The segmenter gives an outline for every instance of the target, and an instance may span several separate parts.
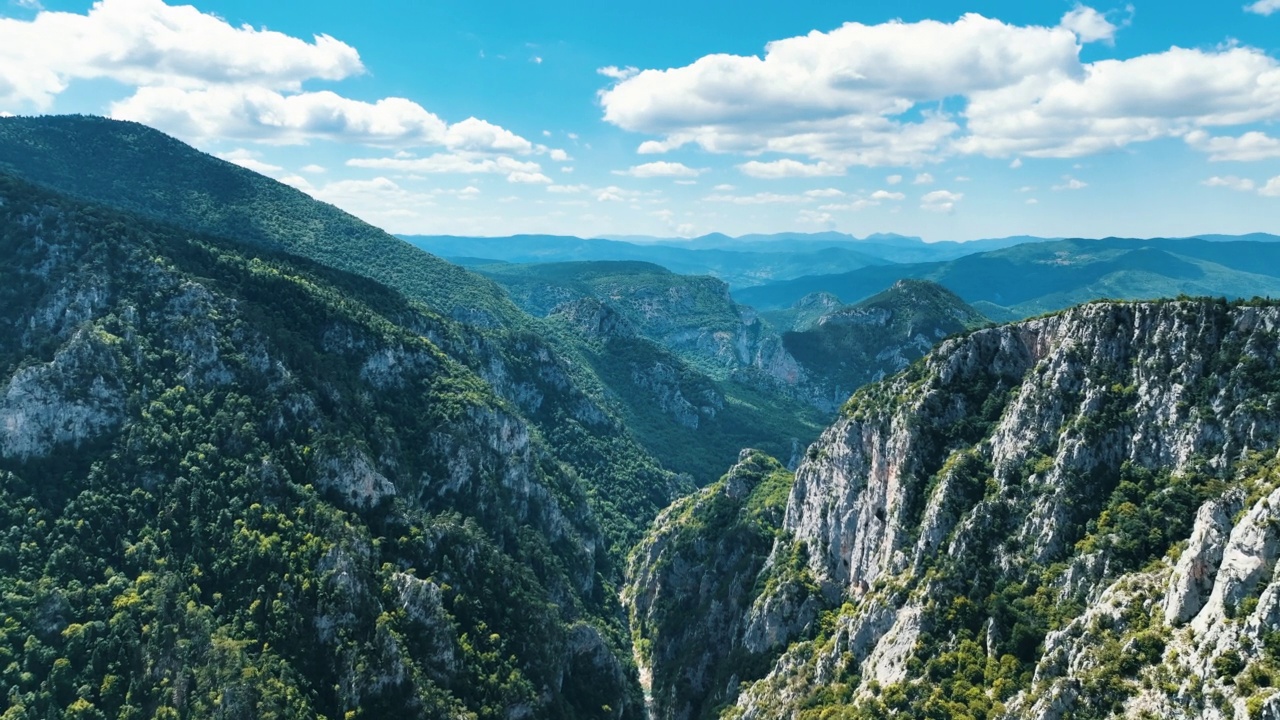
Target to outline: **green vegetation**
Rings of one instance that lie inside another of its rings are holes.
[[[817,436],[819,416],[785,400],[728,385],[722,390],[736,397],[707,431],[682,435],[678,442],[650,428],[664,427],[670,420],[634,389],[627,375],[614,373],[605,382],[593,368],[628,366],[630,356],[608,357],[613,347],[584,348],[575,339],[520,311],[496,283],[424,252],[333,207],[275,181],[207,155],[145,126],[91,117],[0,118],[0,169],[62,193],[248,245],[253,253],[281,251],[372,280],[443,316],[431,331],[441,350],[494,385],[499,394],[518,403],[517,411],[535,423],[561,459],[572,458],[575,470],[589,485],[617,558],[635,542],[656,512],[690,487],[687,479],[675,478],[671,470],[690,474],[700,483],[712,482],[743,446],[756,445],[786,453],[793,439],[802,444]],[[644,295],[645,282],[659,283],[657,293],[687,283],[708,313],[691,315],[692,321],[724,324],[714,316],[729,298],[721,283],[709,278],[685,279],[649,265],[658,272],[630,277],[631,267],[616,275],[622,291]],[[635,422],[636,430],[624,426],[619,417]],[[757,418],[770,418],[757,428]]]
[[[599,494],[635,488],[635,508],[658,504],[664,476],[624,442],[592,448],[616,430],[566,426],[565,455],[473,372],[440,349],[462,330],[384,286],[325,267],[60,198],[0,175],[0,254],[8,281],[0,289],[0,366],[39,386],[17,410],[38,427],[43,398],[58,400],[57,413],[97,413],[108,419],[64,438],[31,429],[34,451],[0,458],[0,512],[6,536],[0,552],[0,684],[7,689],[8,718],[85,717],[507,717],[516,706],[557,717],[637,717],[640,705],[613,581],[617,575],[603,523],[639,523],[628,506],[611,513]],[[634,530],[614,527],[615,543]]]
[[[988,320],[948,290],[932,282],[903,280],[884,292],[857,304],[830,310],[801,325],[800,329],[783,333],[784,346],[798,362],[829,388],[850,392],[880,376],[891,375],[925,354],[942,338],[989,324]],[[798,322],[804,309],[796,308]]]
[[[744,451],[742,458],[721,480],[673,507],[633,554],[626,596],[631,613],[633,642],[652,671],[652,689],[658,717],[677,715],[690,718],[715,718],[723,705],[735,698],[726,689],[732,677],[744,682],[764,676],[783,647],[752,653],[744,643],[744,616],[764,588],[756,582],[775,539],[780,536],[783,517],[793,478],[775,459],[757,451]]]

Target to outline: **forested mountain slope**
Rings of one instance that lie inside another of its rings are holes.
[[[554,408],[577,408],[551,425],[564,437],[551,438],[483,379],[441,349],[472,345],[464,329],[381,285],[293,257],[244,250],[245,246],[70,200],[0,175],[0,460],[0,506],[7,540],[0,547],[1,672],[12,717],[363,717],[640,717],[637,690],[613,583],[614,553],[646,505],[664,504],[678,488],[584,395],[574,393],[554,363],[504,367],[509,386],[537,394],[536,375],[564,389]]]
[[[742,444],[754,444],[782,454],[815,438],[821,427],[816,418],[784,397],[727,398],[719,388],[712,406],[721,405],[713,421],[685,431],[681,444],[673,447],[666,434],[652,431],[678,419],[663,397],[711,380],[649,353],[612,357],[611,352],[633,349],[616,344],[598,345],[531,317],[510,301],[502,288],[484,277],[444,261],[297,190],[233,164],[214,158],[146,126],[94,117],[62,116],[31,118],[0,118],[0,169],[62,193],[239,242],[257,251],[280,250],[377,281],[461,325],[440,348],[476,372],[542,430],[549,441],[566,455],[590,446],[597,455],[590,467],[581,468],[586,477],[653,477],[655,456],[668,470],[689,475],[685,481],[712,482],[735,457]],[[622,507],[609,524],[633,543],[648,520],[666,503],[673,479],[646,481],[635,492],[606,495],[601,502]],[[616,418],[603,425],[581,421],[579,397],[585,395],[592,412]],[[578,427],[592,437],[584,444],[578,444],[565,427]],[[593,367],[632,368],[604,379]],[[637,421],[625,428],[615,419],[622,417]],[[668,380],[673,373],[689,380]]]
[[[1098,303],[949,340],[905,373],[858,391],[798,469],[770,551],[750,557],[719,543],[710,496],[664,514],[633,559],[626,596],[632,614],[649,620],[633,625],[657,717],[812,718],[944,717],[948,718],[1275,717],[1280,710],[1280,582],[1274,573],[1280,544],[1280,305],[1199,300],[1133,304]],[[710,674],[691,679],[682,673],[706,657],[723,658],[726,646],[734,651]],[[718,600],[690,607],[682,588],[692,583]],[[699,634],[706,624],[725,629],[711,644]],[[679,583],[652,583],[652,577],[678,572]],[[683,607],[681,623],[661,621]]]

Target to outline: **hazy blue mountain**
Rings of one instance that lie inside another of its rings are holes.
[[[1164,239],[1140,240],[1111,238],[1100,240],[1069,240],[1029,243],[943,262],[900,264],[870,267],[837,275],[805,277],[736,291],[734,296],[741,302],[764,309],[782,309],[813,292],[830,292],[850,302],[868,297],[905,278],[929,279],[946,287],[991,318],[1026,317],[1098,298],[1149,299],[1181,295],[1222,296],[1233,298],[1280,295],[1280,244],[1253,242],[1212,242],[1200,239]]]
[[[735,288],[752,286],[775,280],[796,278],[805,275],[835,273],[889,262],[859,248],[806,246],[803,250],[789,253],[762,252],[725,248],[699,248],[650,243],[642,244],[602,239],[585,239],[573,237],[528,235],[492,238],[475,238],[451,236],[406,236],[402,238],[427,251],[465,265],[479,264],[480,259],[519,263],[544,263],[578,261],[640,261],[654,263],[674,272],[689,275],[707,275],[719,278]]]

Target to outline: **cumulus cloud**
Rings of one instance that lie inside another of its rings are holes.
[[[835,188],[822,188],[818,189],[814,189],[803,192],[805,196],[813,198],[826,198],[839,197],[844,195],[844,192]]]
[[[1061,21],[1061,26],[1073,32],[1085,43],[1101,41],[1112,44],[1118,28],[1107,20],[1106,16],[1094,9],[1086,6],[1077,6],[1063,17]]]
[[[938,190],[925,194],[921,199],[921,209],[931,212],[945,213],[949,213],[953,211],[957,203],[964,197],[964,193],[956,193],[944,190]]]
[[[261,153],[241,148],[217,154],[217,157],[241,166],[258,173],[274,177],[283,172],[283,167],[267,163],[261,160]]]
[[[878,190],[872,193],[871,198],[877,201],[883,201],[887,200],[892,201],[900,201],[905,199],[905,194],[900,192],[891,192],[884,190]]]
[[[42,110],[75,79],[107,78],[131,85],[161,85],[191,89],[218,84],[246,84],[283,90],[296,90],[308,79],[340,80],[365,71],[356,49],[327,35],[318,35],[310,42],[273,31],[233,25],[189,6],[170,6],[159,0],[99,0],[84,14],[42,11],[29,21],[0,18],[0,102],[28,102]]]
[[[1248,192],[1254,190],[1256,186],[1253,180],[1234,176],[1226,176],[1224,177],[1214,176],[1202,182],[1203,185],[1210,187],[1223,187],[1242,192]]]
[[[1069,175],[1063,176],[1063,183],[1052,187],[1053,191],[1079,190],[1088,187],[1088,183],[1075,178]]]
[[[1280,158],[1280,139],[1273,138],[1260,131],[1249,131],[1238,137],[1223,136],[1213,137],[1203,130],[1197,130],[1187,134],[1184,138],[1188,145],[1199,151],[1209,154],[1209,161],[1253,161]]]
[[[660,161],[634,166],[626,170],[614,171],[614,174],[623,175],[639,178],[684,178],[695,177],[701,174],[705,170],[692,168],[681,163]]]
[[[1245,11],[1265,16],[1268,16],[1280,10],[1280,0],[1258,0],[1246,6]]]
[[[951,23],[895,21],[876,25],[850,23],[831,31],[769,42],[763,56],[707,55],[684,67],[642,70],[599,93],[605,120],[625,130],[657,136],[641,145],[643,152],[664,152],[693,143],[710,152],[750,155],[776,153],[834,167],[916,165],[964,153],[1000,157],[1079,157],[1161,138],[1180,137],[1191,130],[1280,119],[1280,63],[1261,50],[1232,44],[1210,49],[1177,48],[1128,58],[1083,62],[1080,55],[1084,43],[1114,40],[1117,26],[1096,10],[1081,5],[1067,13],[1057,27],[1018,26],[970,13]],[[944,99],[963,98],[955,110],[939,109]]]
[[[327,172],[326,168],[317,164],[310,164],[301,168],[301,171],[311,174],[322,174]]]
[[[620,81],[625,80],[639,73],[638,68],[629,66],[621,68],[614,66],[605,66],[597,69],[597,73],[603,76]]]
[[[440,174],[446,173],[469,174],[504,174],[511,183],[552,183],[551,179],[542,174],[540,165],[536,162],[520,160],[506,156],[490,156],[477,153],[458,152],[454,153],[439,153],[421,158],[357,158],[346,161],[349,167],[389,170],[411,173]]]
[[[931,173],[919,173],[913,181],[913,184],[917,185],[932,184],[935,180]]]
[[[1272,178],[1259,190],[1259,194],[1268,197],[1280,197],[1280,175]]]
[[[452,125],[409,99],[391,97],[369,102],[350,99],[331,91],[303,91],[306,81],[339,81],[366,72],[356,49],[328,35],[317,35],[309,41],[271,30],[234,25],[188,5],[170,5],[160,0],[97,0],[86,13],[42,11],[29,20],[0,18],[0,106],[47,111],[56,97],[77,80],[109,79],[134,88],[131,95],[108,106],[111,117],[139,121],[192,141],[231,140],[294,145],[317,139],[382,146],[438,146],[452,151],[523,155],[547,151],[508,130],[473,116]],[[255,169],[253,157],[228,158]]]
[[[751,161],[738,166],[742,173],[751,177],[766,179],[773,179],[805,177],[839,176],[844,174],[844,168],[824,162],[808,164],[787,158],[769,162]]]
[[[896,185],[902,182],[903,176],[899,174],[895,174],[887,177],[886,182],[890,185]]]
[[[802,195],[762,192],[750,195],[712,194],[703,199],[708,202],[714,202],[729,203],[737,205],[760,205],[779,204],[802,203],[809,202],[813,199]]]

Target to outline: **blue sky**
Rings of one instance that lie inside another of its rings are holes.
[[[472,234],[682,235],[792,231],[895,232],[939,240],[1026,234],[1093,237],[1280,231],[1280,0],[1154,2],[814,2],[478,2],[391,0],[369,3],[200,0],[193,6],[150,0],[0,0],[0,112],[18,114],[85,112],[143,121],[220,156],[282,180],[394,232]]]

